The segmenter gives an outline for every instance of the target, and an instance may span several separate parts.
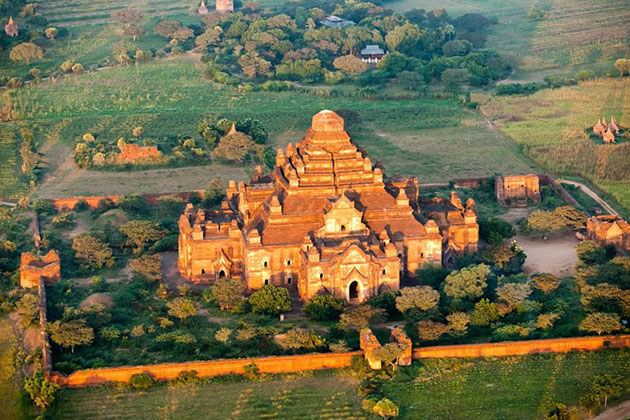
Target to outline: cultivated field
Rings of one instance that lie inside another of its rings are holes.
[[[9,196],[25,191],[25,186],[19,181],[19,173],[18,154],[19,144],[18,135],[15,129],[10,124],[0,124],[0,196]]]
[[[384,395],[399,405],[402,419],[433,419],[438,418],[461,419],[530,419],[543,417],[553,401],[576,407],[579,398],[588,388],[593,376],[609,373],[627,377],[630,373],[628,350],[606,350],[608,351],[561,354],[552,354],[486,359],[446,359],[417,361],[412,368],[404,368],[401,377],[384,386]],[[58,398],[56,418],[65,419],[88,417],[97,419],[116,418],[165,418],[170,419],[199,418],[238,418],[242,419],[275,418],[365,418],[365,413],[360,410],[360,400],[356,395],[356,383],[342,374],[320,373],[314,376],[291,379],[279,379],[262,382],[230,382],[181,387],[158,386],[144,391],[116,390],[111,388],[63,390]]]
[[[366,418],[360,407],[360,398],[356,396],[356,383],[348,377],[331,374],[320,374],[310,377],[307,372],[306,377],[260,382],[216,382],[204,385],[175,387],[161,386],[141,392],[103,388],[95,389],[65,390],[59,396],[59,402],[56,410],[58,419],[92,418],[97,419],[115,418],[120,419],[198,419],[202,418],[223,419],[258,419],[262,418],[285,419],[312,418],[345,419],[359,419]]]
[[[541,163],[545,169],[559,175],[579,175],[589,180],[619,201],[627,211],[630,207],[630,143],[626,142],[615,145],[598,144],[588,137],[585,131],[603,117],[609,120],[612,114],[622,127],[630,127],[630,78],[617,79],[613,78],[582,82],[576,86],[543,90],[529,96],[482,97],[481,111],[517,143],[526,155]]]
[[[25,400],[19,379],[15,368],[17,345],[17,340],[13,328],[9,319],[4,316],[0,318],[0,407],[2,407],[2,418],[14,420],[19,420],[29,418],[29,411],[28,401]]]
[[[181,169],[166,170],[169,178],[165,183],[154,181],[165,171],[131,172],[124,174],[107,171],[76,171],[70,157],[75,142],[85,133],[114,142],[120,137],[129,137],[132,128],[139,125],[144,128],[144,136],[159,143],[169,136],[196,136],[197,125],[205,117],[215,119],[221,116],[231,118],[253,117],[261,120],[270,132],[270,144],[275,147],[285,147],[287,143],[300,140],[310,124],[311,116],[322,109],[345,110],[348,116],[348,130],[356,142],[366,146],[372,160],[382,159],[390,175],[396,172],[418,176],[421,182],[433,182],[460,177],[491,175],[495,172],[525,172],[533,170],[522,158],[511,142],[488,128],[478,115],[453,101],[428,99],[379,101],[347,97],[333,98],[317,93],[285,92],[281,93],[261,92],[242,93],[225,88],[218,88],[200,78],[198,64],[184,58],[106,70],[68,78],[58,83],[17,90],[11,99],[21,118],[27,121],[50,162],[50,184],[46,181],[38,193],[42,197],[79,194],[102,194],[104,185],[110,183],[108,193],[173,191],[204,188],[213,177],[244,179],[247,173],[242,166],[229,167],[217,165],[192,168],[191,172]]]

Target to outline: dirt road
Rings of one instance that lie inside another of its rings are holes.
[[[578,182],[560,179],[557,182],[576,186],[581,188],[583,192],[590,196],[592,198],[599,204],[608,212],[612,215],[618,215],[618,213],[605,201],[596,193],[584,184]]]

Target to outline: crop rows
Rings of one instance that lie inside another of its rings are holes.
[[[11,127],[6,124],[0,124],[0,162],[2,163],[0,166],[0,197],[7,197],[15,194],[21,190],[18,177],[18,163],[17,156],[19,147],[15,132]]]

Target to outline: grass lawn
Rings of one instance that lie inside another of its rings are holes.
[[[485,359],[456,359],[428,360],[422,364],[418,375],[407,381],[388,384],[385,388],[385,395],[399,405],[402,419],[539,419],[546,413],[551,402],[559,402],[569,406],[576,406],[580,397],[586,392],[593,376],[609,373],[627,378],[630,373],[630,353],[626,350],[610,350],[606,351],[560,354],[551,354]]]
[[[538,419],[546,412],[551,402],[560,402],[569,406],[577,406],[579,397],[585,393],[594,375],[610,373],[626,377],[630,375],[629,350],[608,350],[607,351],[561,354],[549,354],[487,359],[430,359],[415,362],[412,368],[401,368],[405,374],[384,387],[384,394],[398,405],[402,419]],[[180,419],[211,418],[215,419],[230,418],[252,419],[265,418],[293,419],[302,418],[369,418],[360,408],[360,398],[356,396],[356,382],[339,370],[298,376],[277,377],[264,382],[226,381],[217,378],[206,384],[182,387],[156,386],[145,391],[105,388],[66,389],[60,392],[54,414],[60,419],[87,418],[102,419],[111,418]]]
[[[50,164],[50,184],[46,181],[38,193],[40,197],[132,192],[147,193],[205,188],[213,177],[245,179],[248,172],[241,166],[228,167],[216,164],[186,169],[164,169],[142,172],[78,171],[70,158],[75,142],[87,131],[98,138],[114,142],[120,137],[129,137],[134,126],[142,125],[145,137],[161,142],[168,136],[197,136],[197,126],[203,118],[215,119],[219,117],[238,118],[249,116],[260,119],[270,132],[270,144],[275,147],[286,147],[287,143],[299,141],[310,124],[311,116],[323,109],[343,110],[348,113],[347,129],[356,142],[366,147],[372,160],[382,159],[389,174],[397,173],[418,176],[421,183],[433,182],[462,177],[491,175],[496,172],[519,173],[532,171],[532,164],[526,163],[513,143],[489,129],[475,112],[465,109],[455,101],[432,99],[398,100],[369,100],[352,97],[333,98],[323,95],[299,92],[257,92],[243,93],[225,88],[219,88],[201,79],[197,63],[184,58],[106,70],[68,78],[56,84],[47,83],[35,88],[26,88],[13,91],[10,100],[33,132]],[[165,173],[169,176],[166,182],[160,181]]]
[[[1,417],[5,419],[16,419],[14,420],[26,419],[30,417],[30,407],[22,389],[21,382],[18,377],[15,366],[15,360],[17,348],[17,339],[14,333],[11,323],[7,317],[4,316],[0,318],[0,405],[2,408],[2,413]]]
[[[622,203],[627,212],[630,208],[630,142],[625,142],[613,145],[598,144],[588,137],[586,130],[594,125],[602,117],[609,120],[612,114],[622,127],[630,127],[630,78],[607,78],[590,81],[580,82],[579,85],[557,89],[546,89],[529,96],[489,96],[480,99],[482,112],[518,144],[525,154],[540,163],[546,170],[559,175],[578,175],[587,179]]]
[[[277,379],[261,382],[227,382],[216,380],[208,384],[176,387],[158,386],[141,392],[128,390],[116,390],[109,388],[92,388],[61,391],[56,410],[57,419],[71,419],[82,418],[105,419],[109,418],[126,419],[198,419],[202,418],[215,419],[258,419],[263,418],[286,419],[317,418],[352,419],[366,418],[360,407],[360,399],[356,394],[356,382],[349,377],[331,372],[323,372],[311,376],[307,373],[302,377],[298,376],[287,379]]]

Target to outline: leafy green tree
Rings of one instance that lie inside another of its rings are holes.
[[[20,44],[19,44],[12,48],[9,55],[9,58],[14,61],[24,61],[28,66],[32,60],[37,59],[43,59],[43,52],[42,48],[35,44],[31,42],[25,42]]]
[[[450,327],[449,325],[444,324],[437,322],[427,320],[423,320],[418,322],[417,326],[418,330],[418,336],[421,340],[428,341],[433,341],[438,340],[441,336],[449,331]]]
[[[120,24],[128,28],[132,25],[140,21],[144,18],[144,13],[134,9],[128,8],[130,9],[124,9],[118,10],[115,12],[110,16]]]
[[[292,307],[292,303],[287,289],[270,285],[265,285],[249,297],[249,302],[252,308],[252,312],[257,313],[261,313],[271,315],[277,315],[281,313],[290,311]]]
[[[168,39],[172,38],[173,34],[182,28],[181,23],[177,21],[173,20],[162,20],[156,24],[153,28],[153,32],[163,37]]]
[[[377,308],[367,305],[360,305],[358,306],[353,306],[349,307],[341,314],[340,318],[339,327],[344,330],[359,330],[373,324],[381,322],[385,320],[385,312],[382,308]]]
[[[402,314],[413,309],[417,309],[423,311],[427,311],[436,308],[440,300],[439,292],[428,286],[418,286],[414,287],[405,287],[400,290],[401,295],[396,298],[396,307]]]
[[[619,376],[612,374],[602,374],[604,375],[594,377],[591,387],[600,397],[604,399],[604,407],[607,407],[607,402],[610,397],[617,398],[621,397],[626,387],[625,381]]]
[[[463,312],[456,312],[448,315],[446,317],[450,331],[458,335],[462,335],[466,333],[471,319],[469,315]]]
[[[444,284],[444,292],[450,297],[459,299],[470,298],[477,298],[482,296],[487,285],[487,278],[490,273],[490,267],[485,264],[476,265],[464,268],[458,271],[453,272],[446,277]]]
[[[609,333],[620,330],[622,327],[619,315],[607,313],[598,312],[587,315],[585,319],[581,321],[577,328],[584,331],[595,332],[599,335],[603,333]]]
[[[561,283],[561,280],[552,274],[548,273],[543,273],[538,275],[533,276],[532,283],[535,288],[540,290],[546,295],[558,289]]]
[[[335,297],[330,294],[320,294],[313,297],[306,302],[303,307],[303,313],[311,319],[320,321],[327,320],[336,320],[343,311],[344,303],[342,300]]]
[[[224,343],[228,342],[232,333],[232,330],[227,328],[220,328],[215,334],[215,339],[220,342]]]
[[[348,55],[344,56],[338,57],[333,61],[333,66],[337,69],[342,71],[352,76],[358,75],[368,70],[368,65],[359,58],[353,55]]]
[[[513,307],[517,306],[527,299],[527,298],[531,293],[531,288],[528,284],[516,283],[508,283],[500,286],[495,290],[500,300],[504,301],[508,306]]]
[[[33,326],[38,324],[39,318],[39,301],[38,297],[30,293],[27,293],[17,302],[16,307],[23,323],[26,326]]]
[[[383,364],[388,365],[394,370],[396,370],[396,364],[399,358],[403,355],[407,348],[407,346],[402,344],[396,343],[387,343],[373,350],[372,357],[377,360],[380,360]]]
[[[473,311],[471,315],[471,325],[476,326],[486,326],[495,321],[499,319],[499,314],[497,306],[495,303],[491,302],[487,299],[482,299],[476,303]]]
[[[136,221],[131,221],[119,226],[119,231],[127,237],[126,246],[135,246],[134,253],[139,253],[143,251],[145,246],[149,244],[157,241],[163,237],[165,233],[163,229],[160,228],[158,224],[147,220],[134,220]]]
[[[145,389],[149,388],[154,385],[155,382],[152,376],[148,373],[144,372],[131,375],[129,380],[129,384],[132,388],[139,389]]]
[[[505,239],[509,239],[515,235],[515,231],[511,223],[496,217],[491,217],[489,218],[479,220],[479,233],[480,237],[490,244],[496,244],[500,243]]]
[[[442,72],[441,79],[445,86],[445,90],[456,93],[459,92],[461,85],[469,81],[470,77],[470,73],[467,69],[455,68],[450,68],[452,69],[447,69]]]
[[[45,378],[42,371],[36,371],[32,377],[25,379],[24,388],[29,395],[34,404],[43,410],[46,410],[54,401],[56,392],[59,388],[57,384],[52,383]]]
[[[105,266],[110,267],[113,265],[114,261],[112,257],[113,253],[111,248],[105,243],[87,233],[81,233],[73,237],[72,248],[75,253],[75,258],[79,261],[81,266],[88,269],[99,269]]]
[[[73,353],[75,346],[90,344],[94,338],[94,332],[92,328],[87,325],[85,319],[74,319],[76,320],[64,321],[59,320],[48,324],[48,331],[53,342],[63,347],[70,347]]]
[[[147,280],[152,281],[160,281],[162,278],[162,268],[161,257],[157,254],[152,254],[150,255],[143,255],[137,258],[132,259],[129,261],[129,265],[133,272],[139,274]]]
[[[308,350],[323,349],[326,347],[326,343],[325,339],[311,331],[298,327],[288,330],[284,338],[279,343],[280,347],[287,349],[310,349]]]
[[[177,297],[171,301],[166,304],[169,309],[168,314],[177,318],[184,320],[196,314],[197,312],[197,303],[190,299],[182,297]]]
[[[221,310],[232,310],[241,306],[244,300],[245,286],[240,280],[228,278],[223,278],[217,280],[213,286],[211,286],[212,295],[218,304]]]

